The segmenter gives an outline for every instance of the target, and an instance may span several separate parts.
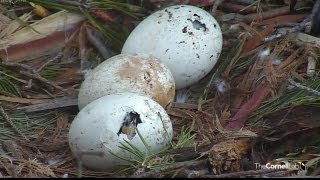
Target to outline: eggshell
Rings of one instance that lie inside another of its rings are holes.
[[[119,93],[102,97],[90,103],[79,112],[71,124],[68,137],[69,145],[73,154],[87,167],[94,170],[102,170],[106,171],[113,170],[118,164],[126,164],[126,161],[120,159],[110,154],[109,150],[123,157],[135,159],[133,155],[119,148],[120,142],[128,141],[143,152],[147,152],[147,150],[140,138],[138,134],[137,134],[130,140],[127,135],[122,133],[118,135],[119,130],[121,127],[127,113],[132,112],[137,112],[140,116],[141,122],[136,127],[150,148],[153,153],[157,152],[168,146],[172,139],[173,130],[170,118],[164,109],[156,102],[151,99],[151,98],[134,93]]]
[[[122,53],[149,53],[156,57],[170,69],[174,77],[176,85],[176,89],[180,89],[188,86],[198,81],[210,72],[216,63],[222,50],[222,35],[220,27],[218,23],[212,15],[205,11],[197,7],[188,5],[175,5],[156,12],[152,14],[142,21],[138,25],[131,33],[123,46]]]
[[[151,55],[141,54],[131,54],[133,55],[120,54],[106,60],[97,66],[86,78],[82,83],[79,91],[78,102],[79,109],[81,109],[87,104],[96,99],[105,95],[124,92],[133,92],[148,96],[152,98],[165,108],[174,100],[175,92],[175,86],[174,79],[170,71],[166,66]]]

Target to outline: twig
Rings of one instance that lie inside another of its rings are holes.
[[[286,171],[288,170],[270,169],[261,169],[259,170],[254,170],[242,171],[238,172],[228,173],[217,175],[207,175],[201,176],[199,177],[206,178],[224,178],[237,177],[246,176],[261,175],[273,172],[280,171]]]
[[[252,0],[231,0],[234,2],[244,5],[250,5],[254,3],[256,1]]]
[[[300,23],[298,23],[298,24],[287,31],[283,31],[273,35],[268,36],[263,39],[264,42],[268,42],[281,37],[288,35],[290,33],[296,32],[300,31],[305,28],[307,24],[311,21],[311,16],[309,16]]]
[[[32,112],[46,110],[58,108],[72,106],[76,106],[77,104],[77,96],[64,96],[66,97],[57,98],[44,103],[32,105],[21,107],[16,108],[19,110],[23,110],[27,112]]]
[[[278,9],[273,9],[269,11],[264,12],[260,14],[255,13],[253,14],[249,14],[245,16],[244,15],[244,20],[246,23],[250,23],[255,20],[260,20],[260,16],[261,18],[261,20],[270,18],[282,15],[287,14],[290,12],[289,7],[285,6],[287,7],[276,8]]]
[[[9,117],[1,105],[0,107],[0,112],[6,122],[8,122],[13,129],[26,140],[29,141],[30,141],[17,127],[13,122],[10,117]]]
[[[20,73],[29,77],[30,78],[39,80],[39,81],[49,85],[55,88],[64,92],[68,91],[67,90],[56,84],[50,81],[45,78],[44,78],[37,73],[35,73],[33,74],[26,71],[19,71]]]
[[[173,108],[186,109],[191,109],[195,110],[198,109],[198,105],[194,104],[187,103],[183,103],[173,102],[171,107]]]
[[[102,39],[103,39],[100,33],[95,30],[92,29],[88,27],[86,27],[86,32],[88,40],[91,44],[95,46],[102,56],[102,57],[106,59],[110,57],[111,55],[111,54],[108,49],[104,43]]]
[[[22,83],[27,84],[28,84],[28,81],[23,80],[10,75],[0,71],[0,75],[3,74],[3,75],[15,80]]]
[[[35,72],[35,71],[32,67],[25,64],[18,63],[6,62],[2,62],[3,65],[10,67],[16,67],[26,70],[33,72]]]
[[[61,4],[65,4],[75,6],[84,6],[85,4],[80,2],[67,0],[50,0],[53,2]]]
[[[55,57],[51,59],[46,62],[34,72],[38,73],[39,72],[50,63],[57,60],[57,59],[61,59],[63,55],[62,51],[61,53],[60,51]]]
[[[228,11],[242,14],[246,14],[253,13],[257,11],[257,7],[256,6],[252,6],[248,7],[242,5],[230,3],[225,2],[227,3],[223,3],[219,6],[223,9]]]
[[[174,170],[174,169],[178,169],[183,168],[194,166],[199,166],[204,164],[207,163],[207,159],[202,159],[204,160],[194,161],[195,160],[191,161],[179,162],[165,166],[165,167],[158,168],[141,174],[133,176],[130,177],[134,178],[138,178],[153,177],[160,174],[161,173]]]
[[[294,27],[299,25],[299,23],[293,23],[289,22],[287,23],[283,23],[275,25],[276,28],[290,27]]]
[[[4,101],[17,103],[24,104],[37,104],[42,103],[47,101],[48,100],[38,99],[23,98],[17,97],[12,97],[10,96],[11,94],[6,95],[6,92],[4,92],[1,90],[0,89],[0,94],[3,94],[7,96],[0,95],[0,101]]]
[[[288,81],[290,84],[298,88],[308,91],[308,92],[317,96],[320,96],[320,92],[313,89],[305,86],[299,83],[294,81],[293,79],[289,78]]]

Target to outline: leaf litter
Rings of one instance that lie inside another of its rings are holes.
[[[177,0],[173,1],[154,0],[144,1],[93,1],[89,4],[76,1],[48,1],[29,0],[13,3],[1,2],[0,25],[1,41],[20,32],[28,33],[33,31],[33,22],[44,27],[49,22],[43,19],[67,10],[83,17],[78,23],[69,25],[74,29],[68,32],[68,42],[62,39],[52,42],[52,37],[60,37],[54,30],[47,32],[41,40],[43,47],[60,46],[57,50],[40,49],[34,52],[31,48],[39,48],[36,43],[20,41],[17,48],[8,49],[1,47],[0,82],[0,143],[0,176],[5,177],[185,177],[286,177],[291,176],[306,177],[319,176],[320,149],[319,144],[319,104],[320,85],[318,56],[319,52],[319,38],[313,35],[316,30],[312,26],[312,7],[318,5],[316,1],[229,0],[221,1],[212,0],[196,1]],[[88,170],[71,154],[67,140],[68,128],[78,111],[76,100],[77,91],[86,73],[109,56],[119,53],[119,49],[133,27],[146,16],[156,10],[170,5],[187,3],[202,7],[217,18],[223,31],[223,50],[218,62],[212,72],[196,84],[180,92],[178,98],[167,111],[171,118],[174,129],[174,142],[180,146],[157,154],[151,161],[155,166],[159,162],[159,167],[147,168],[138,167],[125,171],[122,175]],[[256,164],[282,164],[287,162],[307,165],[300,169],[259,169]],[[8,62],[8,52],[18,53],[12,60]],[[28,50],[20,51],[19,47],[30,46]],[[31,40],[35,42],[39,35],[35,35]]]

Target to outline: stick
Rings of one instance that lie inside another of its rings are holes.
[[[42,103],[47,101],[48,100],[40,99],[32,99],[26,98],[14,97],[8,96],[10,95],[6,96],[0,95],[0,101],[4,101],[17,103],[24,104],[37,104]],[[2,92],[0,89],[0,94],[4,94],[6,92]]]
[[[256,1],[252,0],[231,0],[234,2],[244,5],[250,5],[254,3]]]
[[[32,72],[36,71],[30,66],[25,64],[10,62],[2,62],[3,65],[10,67],[16,67],[21,68]]]
[[[320,96],[320,92],[318,91],[303,85],[299,83],[294,81],[293,79],[289,78],[288,81],[290,84],[300,89],[306,90],[307,91],[312,94],[316,96]]]
[[[264,42],[268,42],[281,37],[288,35],[290,33],[301,31],[302,29],[306,27],[307,24],[311,21],[311,17],[309,15],[307,18],[303,20],[303,21],[287,31],[283,31],[274,35],[272,35],[268,36],[263,39]]]
[[[57,60],[57,59],[61,59],[63,57],[63,53],[61,52],[59,52],[55,57],[51,59],[46,62],[34,72],[37,72],[38,73],[45,67],[50,63]]]
[[[219,6],[223,9],[227,11],[243,14],[255,13],[257,11],[257,7],[256,6],[252,6],[248,7],[242,5],[230,3],[226,2],[227,3],[223,3]]]
[[[19,110],[23,110],[27,112],[32,112],[46,110],[58,108],[72,106],[76,106],[77,104],[77,96],[64,96],[66,97],[57,98],[41,104],[32,105],[21,107],[16,108]]]
[[[288,14],[290,12],[289,7],[285,6],[285,7],[278,8],[276,9],[272,9],[272,10],[261,13],[261,20],[264,19],[266,19],[282,15]],[[244,20],[246,23],[250,23],[254,20],[259,20],[260,18],[259,19],[259,14],[255,13],[251,14],[249,14],[245,16],[244,15]]]
[[[187,103],[183,103],[173,102],[172,104],[172,108],[187,109],[191,109],[195,110],[198,109],[198,105],[194,104]]]
[[[29,77],[30,78],[39,80],[39,81],[49,85],[55,88],[64,92],[68,91],[67,90],[56,84],[50,81],[45,78],[44,78],[37,73],[35,73],[33,74],[26,71],[19,71],[20,73]]]

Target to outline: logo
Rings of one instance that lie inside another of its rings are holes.
[[[254,163],[256,169],[275,169],[282,170],[280,169],[287,170],[294,170],[305,171],[306,169],[306,165],[307,161],[282,161],[280,162],[269,162],[263,165],[259,163]]]

